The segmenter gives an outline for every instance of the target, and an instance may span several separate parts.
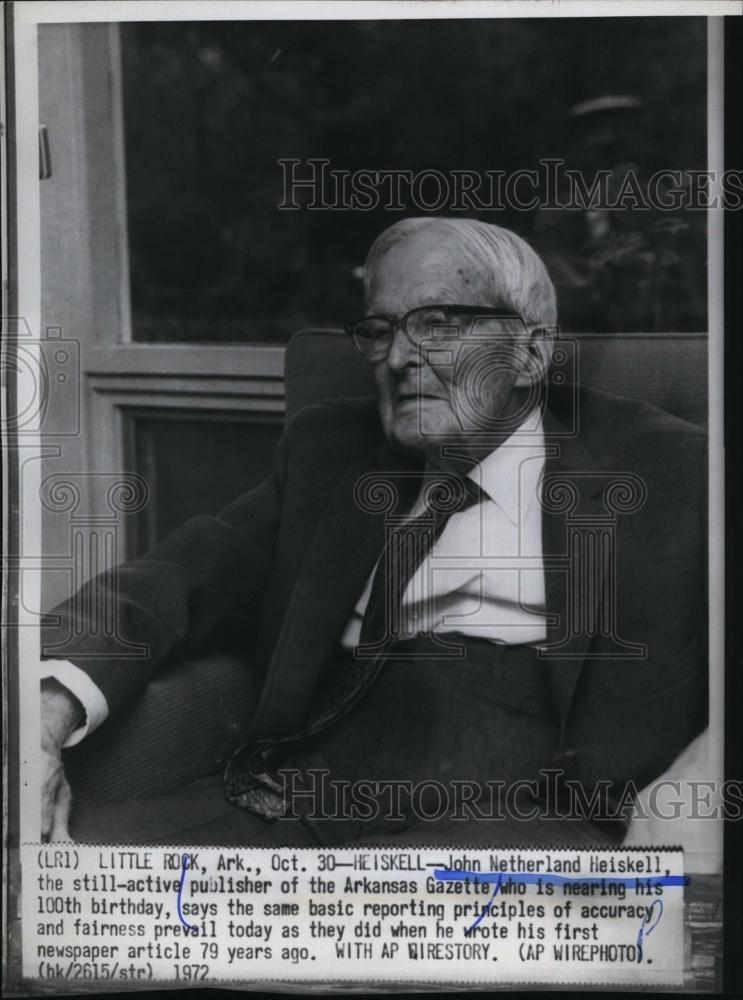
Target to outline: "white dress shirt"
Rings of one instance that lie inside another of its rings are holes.
[[[409,582],[402,600],[401,640],[423,632],[456,632],[507,644],[538,643],[546,639],[545,598],[540,492],[545,456],[544,438],[541,416],[532,413],[506,441],[467,473],[486,495],[484,501],[450,517],[434,547]],[[375,572],[371,573],[340,641],[348,650],[358,644],[363,616],[369,599]],[[411,519],[424,511],[424,505],[420,494],[410,513]]]
[[[97,686],[84,671],[69,661],[61,660],[41,660],[40,679],[51,677],[55,679],[79,700],[86,714],[83,724],[74,731],[63,745],[69,747],[80,742],[84,737],[97,728],[106,720],[109,711],[106,698]]]
[[[541,416],[535,412],[500,446],[469,471],[468,476],[479,485],[488,498],[462,512],[451,516],[432,550],[410,580],[402,601],[403,618],[401,639],[423,632],[456,632],[507,644],[538,643],[546,639],[545,590],[542,545],[540,490],[545,458],[544,437]],[[84,723],[70,737],[64,746],[73,746],[100,725],[109,714],[106,698],[84,671],[68,661],[48,660],[41,662],[41,677],[54,677],[79,699],[87,715]],[[357,644],[375,573],[370,575],[340,641],[348,650]],[[420,494],[410,513],[411,519],[424,511],[424,505]]]

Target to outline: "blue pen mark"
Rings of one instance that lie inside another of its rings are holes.
[[[491,909],[494,900],[500,888],[501,882],[501,878],[499,878],[496,884],[493,892],[486,905],[483,907],[482,911],[468,930],[469,933],[475,929]]]
[[[665,886],[688,886],[691,881],[690,876],[661,875],[640,877],[616,878],[602,876],[580,877],[561,876],[549,873],[518,873],[506,873],[509,882],[529,884],[546,883],[561,885],[578,883],[583,884],[611,884],[624,885],[629,888],[641,883],[646,887]],[[441,881],[470,880],[487,883],[500,882],[504,873],[500,872],[473,872],[444,869],[434,869],[434,877]]]
[[[612,884],[623,885],[630,888],[644,882],[646,888],[658,886],[688,886],[691,882],[691,876],[649,876],[643,879],[636,877],[625,878],[597,877],[572,877],[549,874],[517,873],[507,873],[509,882],[529,884],[550,883],[557,885],[574,884]],[[471,879],[476,882],[495,883],[495,890],[481,913],[465,933],[470,933],[475,929],[489,911],[500,888],[503,876],[503,872],[477,872],[457,871],[446,869],[434,869],[434,877],[441,881],[462,881]],[[638,962],[642,962],[644,939],[657,927],[663,912],[663,901],[656,898],[649,907],[638,932],[637,942]],[[656,917],[652,919],[657,904],[659,908]]]
[[[182,894],[185,881],[186,872],[188,865],[188,854],[183,854],[181,874],[177,896],[177,914],[180,921],[187,929],[194,929],[195,926],[188,923],[183,916],[182,911]]]
[[[659,922],[663,912],[663,903],[661,899],[656,899],[648,909],[638,932],[636,944],[638,951],[638,962],[642,962],[643,952],[643,941],[655,928]],[[649,923],[656,905],[660,907],[657,916],[650,926],[646,927]]]

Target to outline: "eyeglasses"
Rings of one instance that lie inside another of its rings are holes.
[[[475,319],[507,319],[518,323],[524,328],[523,319],[512,311],[492,307],[445,304],[418,307],[409,311],[398,319],[382,316],[371,315],[344,326],[345,331],[352,338],[359,353],[372,361],[380,361],[387,357],[393,341],[395,331],[400,328],[414,347],[419,348],[424,341],[444,333],[456,337],[461,333],[465,321]]]

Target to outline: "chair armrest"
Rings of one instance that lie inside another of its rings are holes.
[[[638,793],[637,802],[640,811],[630,823],[624,842],[625,847],[674,845],[682,847],[686,855],[699,865],[699,858],[705,856],[709,859],[701,870],[708,871],[718,870],[722,854],[721,823],[708,818],[714,809],[721,807],[721,790],[710,762],[709,730],[705,729],[672,763],[665,772]],[[695,783],[699,784],[701,797],[697,802],[692,802],[691,795]]]
[[[64,752],[65,770],[76,801],[99,803],[163,794],[221,768],[244,737],[255,710],[260,692],[260,680],[248,663],[231,654],[209,653],[194,659],[175,663],[151,683],[122,716],[108,721],[82,742]]]

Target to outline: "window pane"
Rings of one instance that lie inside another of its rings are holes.
[[[128,529],[129,558],[139,555],[191,517],[201,514],[215,514],[239,496],[260,484],[271,472],[273,455],[282,431],[282,423],[274,418],[233,418],[224,413],[196,411],[190,413],[174,411],[168,415],[161,410],[157,414],[137,413],[130,418],[128,429],[130,459],[128,466],[144,477],[150,486],[150,503],[136,518],[136,523]]]
[[[516,171],[539,169],[539,161],[559,157],[589,184],[598,170],[608,171],[611,196],[618,197],[630,172],[644,185],[655,171],[706,168],[706,26],[703,18],[575,19],[554,20],[342,22],[137,23],[122,25],[133,329],[136,341],[283,341],[306,324],[337,324],[360,313],[360,266],[373,236],[399,216],[426,214],[420,202],[437,195],[430,180],[420,188],[417,207],[406,187],[401,212],[383,208],[389,191],[382,183],[378,206],[367,210],[309,210],[309,192],[298,192],[301,210],[280,210],[283,176],[278,159],[299,159],[298,175],[307,176],[309,158],[325,158],[334,171],[441,171],[449,181],[453,171],[472,171],[481,179],[480,202],[462,212],[448,203],[433,214],[469,214],[516,229],[545,256],[558,289],[561,323],[568,332],[706,330],[705,212],[633,209],[631,189],[621,209],[598,211],[528,207],[529,185],[488,198],[488,170],[512,178]]]

